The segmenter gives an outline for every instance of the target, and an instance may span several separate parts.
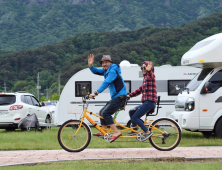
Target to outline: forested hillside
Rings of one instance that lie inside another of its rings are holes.
[[[29,91],[35,94],[36,90],[36,81],[37,73],[40,72],[40,84],[42,87],[42,93],[47,88],[51,89],[51,93],[58,92],[57,79],[60,71],[61,74],[61,84],[64,85],[73,74],[82,69],[88,67],[87,62],[87,57],[90,53],[95,55],[95,65],[99,66],[98,62],[101,58],[103,54],[110,54],[114,62],[118,64],[123,60],[127,60],[133,63],[140,65],[143,60],[152,60],[156,66],[164,64],[180,65],[180,60],[183,54],[193,46],[197,42],[207,37],[222,31],[222,13],[218,13],[183,26],[178,28],[167,28],[163,27],[157,28],[147,27],[132,31],[125,31],[116,33],[112,32],[96,33],[84,33],[71,36],[67,39],[57,44],[44,46],[33,50],[23,50],[2,55],[0,55],[0,80],[2,85],[4,80],[6,81],[8,89],[13,91],[22,90]]]
[[[217,12],[220,12],[222,8],[222,0],[191,0],[187,1],[181,0],[0,0],[0,49],[16,51],[23,49],[33,49],[42,46],[56,43],[66,39],[71,35],[72,35],[84,32],[114,32],[118,31],[135,30],[146,26],[157,27],[163,26],[172,27],[177,27],[190,22],[210,15]]]

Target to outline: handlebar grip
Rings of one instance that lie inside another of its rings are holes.
[[[84,98],[88,100],[90,99],[89,96],[91,94],[87,94],[87,96],[86,94]],[[96,99],[94,97],[91,99]]]
[[[85,99],[89,99],[89,94],[85,96]]]
[[[126,99],[129,100],[131,98],[128,94]]]

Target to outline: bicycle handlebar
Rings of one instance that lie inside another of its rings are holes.
[[[82,99],[85,104],[86,100],[90,100],[89,95],[91,94],[88,94],[82,97],[84,99]],[[91,98],[94,99],[96,98]]]

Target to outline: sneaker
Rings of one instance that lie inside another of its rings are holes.
[[[136,132],[132,132],[131,130],[131,132],[126,135],[129,136],[136,136],[138,134]]]
[[[146,134],[144,134],[144,138],[141,140],[142,142],[150,138],[153,134],[151,131],[149,134],[144,133]]]

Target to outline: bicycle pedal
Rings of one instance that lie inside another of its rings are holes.
[[[139,132],[138,134],[137,132],[137,141],[142,142],[143,142],[144,136],[143,132]]]
[[[112,138],[112,134],[110,133],[106,133],[103,137],[104,140],[108,142],[110,142],[111,138]]]

